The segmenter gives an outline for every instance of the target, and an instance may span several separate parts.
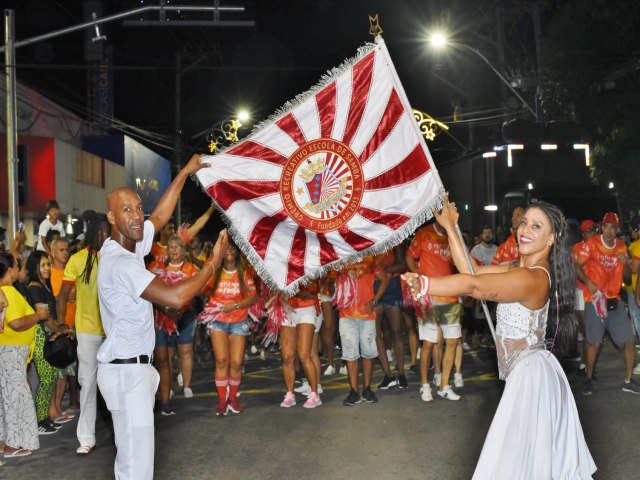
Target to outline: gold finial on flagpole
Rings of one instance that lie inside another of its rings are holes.
[[[369,34],[375,37],[379,36],[383,31],[379,24],[379,20],[378,15],[377,13],[373,18],[370,14],[369,17],[370,27]]]

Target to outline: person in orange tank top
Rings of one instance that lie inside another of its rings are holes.
[[[253,279],[246,269],[244,260],[236,246],[230,243],[227,249],[222,265],[215,274],[203,315],[211,311],[210,320],[207,327],[215,357],[215,382],[219,400],[215,415],[225,415],[229,412],[237,414],[242,412],[243,408],[237,400],[237,394],[241,380],[246,343],[246,338],[249,334],[248,310],[258,299]]]
[[[155,317],[156,345],[154,351],[155,365],[161,378],[159,388],[161,403],[161,414],[166,416],[173,415],[174,411],[170,403],[172,380],[172,368],[171,361],[175,348],[177,348],[184,393],[185,398],[191,398],[193,393],[190,387],[193,367],[193,345],[196,323],[196,313],[193,302],[189,303],[179,310],[160,305],[155,305],[154,312]],[[176,285],[193,276],[198,272],[198,268],[191,263],[188,259],[183,239],[177,235],[171,235],[167,242],[168,258],[161,264],[154,262],[149,265],[149,270],[155,273],[169,285]]]

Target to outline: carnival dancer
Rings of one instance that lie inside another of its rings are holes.
[[[388,285],[379,303],[375,304],[376,310],[376,343],[378,351],[378,358],[385,377],[379,385],[378,389],[385,390],[397,386],[403,389],[408,387],[404,366],[404,352],[401,334],[401,327],[403,320],[403,314],[402,310],[403,304],[400,274],[407,271],[404,247],[397,246],[384,253],[375,257],[377,262],[388,277]],[[390,328],[384,331],[390,333],[390,342],[393,346],[397,364],[398,374],[397,379],[392,373],[385,347],[385,339],[383,339],[383,323],[386,319]],[[379,282],[376,280],[374,288],[379,289]],[[412,332],[408,332],[410,337]]]
[[[430,305],[418,320],[419,326],[419,338],[423,341],[420,359],[421,399],[430,403],[433,399],[427,377],[431,357],[434,352],[434,384],[438,389],[437,394],[444,399],[457,401],[461,398],[449,385],[450,373],[455,364],[456,370],[453,380],[460,385],[462,381],[461,366],[462,362],[454,362],[457,348],[461,338],[461,325],[463,309],[458,296],[446,296],[434,295],[428,298]],[[448,246],[447,231],[435,221],[418,231],[411,243],[407,252],[406,259],[409,271],[426,275],[448,275],[454,273],[454,263]],[[442,337],[447,346],[443,357],[442,353]]]
[[[575,281],[566,219],[558,208],[545,202],[536,203],[528,208],[517,231],[520,258],[517,264],[494,266],[475,266],[478,276],[470,275],[463,248],[455,229],[459,213],[446,197],[441,213],[435,212],[436,219],[448,233],[452,256],[460,274],[443,277],[431,277],[406,274],[416,295],[470,295],[477,299],[497,301],[497,351],[500,378],[506,380],[506,386],[487,436],[473,479],[590,479],[596,468],[585,442],[575,403],[568,381],[556,357],[544,347],[547,316],[554,324],[556,346],[569,344],[575,325],[565,317],[574,309]]]
[[[312,346],[315,334],[317,319],[320,313],[318,281],[312,281],[300,289],[296,295],[284,300],[288,307],[280,328],[280,340],[283,369],[283,378],[287,391],[280,407],[289,408],[296,405],[294,389],[295,373],[295,359],[297,355],[309,387],[308,396],[303,408],[315,408],[322,405],[318,390],[319,380],[319,368],[312,358]]]
[[[183,380],[183,390],[185,398],[192,398],[191,382],[193,366],[193,345],[195,333],[197,312],[193,301],[186,304],[180,310],[161,305],[154,305],[155,319],[156,343],[154,351],[155,366],[160,376],[160,415],[169,416],[175,413],[170,403],[170,396],[172,380],[172,371],[171,360],[176,347],[180,361],[180,373]],[[167,241],[168,256],[164,263],[152,262],[147,269],[154,273],[168,285],[176,285],[193,276],[198,272],[198,268],[189,261],[183,240],[180,236],[173,234]]]
[[[258,299],[253,279],[250,272],[246,267],[246,262],[236,246],[230,242],[226,249],[221,267],[216,270],[204,310],[198,317],[198,321],[206,325],[215,357],[215,383],[218,395],[218,404],[216,408],[216,415],[223,416],[229,412],[237,414],[242,412],[243,408],[236,398],[241,383],[246,343],[246,337],[250,334],[248,314],[248,310]]]
[[[105,241],[100,251],[100,267],[98,271],[98,291],[101,315],[107,338],[98,350],[98,385],[112,416],[117,451],[114,468],[115,477],[119,479],[149,480],[153,478],[154,454],[154,427],[153,406],[159,377],[152,365],[152,355],[155,344],[155,335],[152,302],[179,309],[199,293],[221,262],[221,251],[226,250],[227,232],[221,233],[211,258],[196,275],[174,286],[167,285],[144,267],[144,256],[149,253],[155,233],[169,221],[186,179],[204,166],[200,161],[200,155],[193,155],[185,167],[181,170],[161,197],[148,220],[144,221],[144,210],[141,199],[135,191],[124,187],[113,190],[108,197],[108,219],[111,226],[111,237]]]
[[[375,339],[375,320],[376,316],[375,307],[385,293],[388,283],[387,275],[375,262],[374,257],[366,257],[358,263],[348,266],[342,270],[336,282],[335,301],[340,315],[339,328],[342,347],[342,358],[346,363],[349,382],[351,389],[348,396],[342,403],[346,406],[352,406],[363,401],[373,403],[379,401],[371,388],[373,361],[378,355]],[[361,395],[359,390],[358,373],[358,361],[361,357],[363,390]],[[377,278],[380,283],[378,289],[374,294],[374,282]]]

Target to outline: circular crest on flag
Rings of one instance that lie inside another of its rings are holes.
[[[339,229],[353,217],[358,210],[364,191],[364,181],[362,169],[359,160],[350,148],[343,143],[329,138],[320,138],[301,145],[288,159],[284,165],[280,183],[280,193],[285,211],[297,224],[309,230],[319,233],[327,233]]]

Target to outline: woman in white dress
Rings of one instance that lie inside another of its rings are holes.
[[[446,197],[442,212],[435,214],[439,224],[447,230],[451,253],[460,274],[433,278],[411,274],[406,275],[415,296],[438,295],[468,295],[475,298],[499,302],[497,313],[497,350],[500,378],[506,381],[506,387],[487,436],[473,479],[552,479],[557,480],[590,479],[596,468],[585,441],[574,399],[565,375],[554,355],[545,348],[547,317],[551,319],[557,345],[572,326],[566,315],[572,311],[575,292],[575,275],[572,263],[566,220],[559,208],[544,202],[533,204],[527,210],[516,233],[521,257],[516,264],[495,266],[475,266],[477,276],[471,276],[461,243],[455,229],[459,213]]]

